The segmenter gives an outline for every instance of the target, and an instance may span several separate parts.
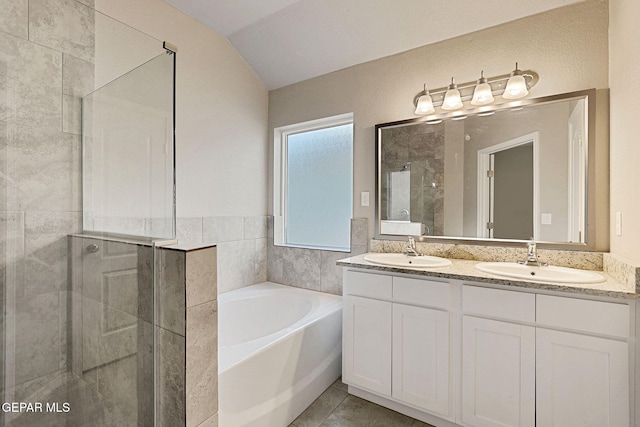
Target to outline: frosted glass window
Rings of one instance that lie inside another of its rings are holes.
[[[353,183],[353,126],[350,118],[346,124],[343,117],[338,126],[328,126],[324,123],[324,127],[301,131],[300,127],[304,128],[304,124],[290,132],[283,132],[281,136],[280,195],[282,216],[274,215],[276,223],[281,221],[281,227],[275,226],[274,243],[289,246],[345,251],[350,251],[350,223],[352,215]]]

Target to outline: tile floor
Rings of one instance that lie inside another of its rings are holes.
[[[347,387],[339,378],[299,416],[289,427],[414,427],[433,427],[430,425],[354,396],[347,393]]]
[[[94,387],[72,373],[63,373],[53,379],[50,384],[43,386],[28,398],[12,400],[10,401],[69,403],[71,411],[67,413],[62,412],[56,413],[50,412],[21,413],[12,418],[10,413],[0,415],[0,425],[7,427],[59,427],[63,426],[84,427],[110,426],[127,427],[135,427],[139,425],[136,420],[121,410],[114,402],[99,394]]]

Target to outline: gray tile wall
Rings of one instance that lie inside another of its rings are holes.
[[[177,218],[176,225],[177,240],[181,243],[193,243],[216,244],[218,252],[217,273],[218,292],[220,293],[262,282],[267,281],[267,216],[218,216],[216,217],[185,217]]]
[[[160,275],[158,308],[160,312],[158,330],[158,389],[159,425],[196,427],[217,420],[218,375],[217,368],[217,339],[218,335],[216,265],[217,247],[209,247],[190,251],[167,249],[160,250],[158,270]],[[182,296],[173,291],[180,288]]]
[[[2,352],[1,361],[5,366],[0,383],[6,401],[40,387],[67,368],[67,315],[68,283],[67,234],[80,231],[81,224],[81,197],[80,193],[81,161],[81,143],[79,134],[80,98],[93,89],[94,15],[88,5],[72,0],[13,0],[0,2],[3,11],[0,16],[0,137],[0,246],[0,299],[3,305]]]
[[[385,129],[381,132],[384,141],[382,153],[384,165],[381,174],[386,175],[394,171],[400,171],[409,161],[411,165],[411,182],[410,207],[421,206],[421,209],[411,209],[410,216],[411,221],[424,223],[429,229],[429,235],[442,235],[444,228],[444,135],[442,126],[437,126],[422,123],[414,125]],[[387,206],[389,190],[385,186],[389,183],[384,179],[381,191],[381,206]],[[436,183],[435,191],[431,186],[425,187],[421,184],[423,180]],[[398,219],[396,218],[383,216],[383,219]],[[424,192],[429,192],[429,197],[425,197]]]
[[[268,226],[268,266],[267,277],[269,281],[297,287],[340,295],[342,294],[342,268],[335,265],[337,260],[351,256],[366,253],[368,249],[368,227],[366,218],[352,218],[351,223],[351,252],[338,252],[312,249],[294,248],[274,245],[273,232],[273,217],[269,217]]]

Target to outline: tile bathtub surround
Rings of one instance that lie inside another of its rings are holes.
[[[471,260],[489,262],[501,261],[516,262],[526,258],[526,248],[499,247],[491,246],[448,244],[425,242],[417,242],[417,250],[423,254],[453,259]],[[588,270],[603,271],[603,253],[597,252],[564,251],[560,250],[538,249],[538,254],[540,261],[559,266]],[[371,239],[370,252],[391,253],[399,253],[404,252],[407,245],[407,241],[376,240]]]
[[[269,217],[268,226],[268,243],[267,256],[268,266],[267,277],[269,281],[338,295],[342,295],[342,268],[336,265],[336,261],[345,258],[367,252],[368,233],[367,218],[352,218],[351,223],[351,252],[340,252],[279,246],[273,245],[273,217]]]
[[[176,219],[176,232],[179,243],[196,244],[215,244],[217,248],[217,277],[218,289],[220,293],[263,282],[267,280],[267,216],[217,216],[215,217],[180,217]]]
[[[267,281],[267,233],[266,216],[220,216],[203,218],[203,242],[208,243],[215,242],[218,248],[218,292],[221,293],[262,282]]]

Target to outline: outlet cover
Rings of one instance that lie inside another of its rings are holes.
[[[616,235],[618,236],[622,236],[622,212],[616,212],[615,216],[616,228]]]

